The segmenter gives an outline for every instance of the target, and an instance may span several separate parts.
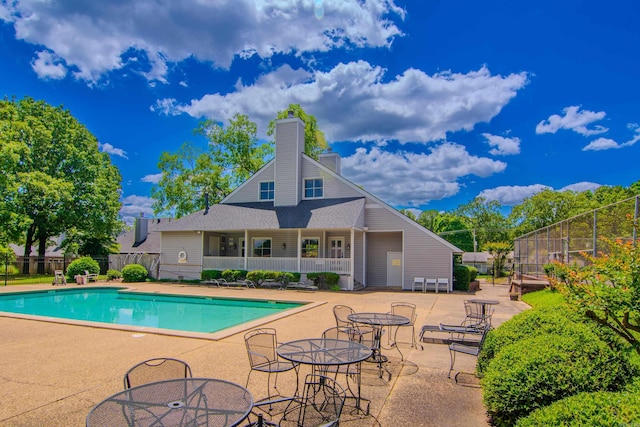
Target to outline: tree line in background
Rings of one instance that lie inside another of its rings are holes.
[[[410,210],[401,210],[402,213],[466,252],[486,250],[490,252],[501,251],[500,242],[509,244],[517,237],[583,213],[640,195],[640,180],[627,187],[617,186],[602,186],[593,191],[589,190],[580,192],[570,191],[558,191],[546,189],[522,200],[523,202],[512,207],[509,215],[502,214],[503,207],[498,201],[491,201],[478,197],[450,212],[441,212],[434,210],[424,210],[417,216]]]
[[[25,248],[24,255],[31,256],[31,246],[37,246],[39,256],[44,256],[46,248],[52,245],[52,237],[64,235],[62,246],[68,254],[97,255],[119,252],[114,240],[126,227],[119,216],[120,209],[121,175],[106,153],[100,152],[97,139],[63,107],[54,107],[27,97],[18,101],[6,98],[0,102],[0,216],[0,252],[9,253],[8,243],[19,243]],[[205,208],[206,203],[217,203],[263,166],[273,153],[274,141],[260,142],[257,136],[257,125],[245,115],[236,113],[226,126],[213,120],[202,121],[194,133],[208,140],[205,148],[186,141],[175,153],[163,152],[158,163],[162,178],[152,189],[154,213],[159,216],[180,217]],[[584,192],[544,190],[528,198],[512,208],[509,215],[502,215],[503,207],[499,202],[476,198],[449,212],[426,210],[416,216],[411,210],[400,210],[404,214],[463,250],[468,252],[486,250],[499,254],[507,252],[514,238],[584,212],[629,198],[640,193],[640,180],[626,188],[619,186],[603,186],[593,191]],[[277,118],[298,117],[305,122],[305,154],[315,159],[327,148],[325,136],[318,127],[316,118],[308,114],[296,103],[277,113]],[[275,119],[269,123],[267,134],[271,137],[275,132]]]

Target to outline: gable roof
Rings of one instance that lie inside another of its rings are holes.
[[[211,206],[206,214],[204,210],[199,211],[161,226],[159,231],[176,231],[213,230],[217,231],[247,229],[335,229],[354,228],[364,208],[365,198],[340,198],[338,199],[325,199],[303,200],[296,206],[274,206],[272,202],[232,203],[218,204]]]

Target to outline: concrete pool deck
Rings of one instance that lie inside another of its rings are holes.
[[[83,426],[87,414],[94,405],[122,389],[124,372],[139,361],[155,357],[176,357],[189,363],[195,377],[212,377],[225,379],[244,385],[249,368],[243,337],[246,328],[238,327],[216,340],[185,336],[158,335],[147,331],[128,331],[48,322],[0,316],[0,386],[3,391],[0,401],[0,426]],[[398,336],[405,361],[401,362],[395,350],[385,351],[391,358],[390,369],[394,374],[390,381],[379,379],[374,364],[363,365],[362,396],[370,400],[370,416],[351,414],[352,402],[348,402],[341,419],[341,426],[488,426],[480,388],[458,384],[448,378],[449,352],[444,344],[424,343],[424,350],[410,348],[407,335],[402,332]],[[350,293],[338,292],[227,288],[210,288],[183,284],[137,283],[130,286],[145,292],[314,302],[310,308],[272,318],[262,325],[276,328],[280,342],[322,335],[322,331],[335,325],[332,309],[335,304],[346,304],[358,311],[389,311],[391,302],[406,301],[417,304],[416,332],[423,324],[458,323],[464,318],[463,300],[474,297],[500,300],[492,320],[496,326],[528,307],[524,302],[510,300],[507,286],[484,283],[476,293],[447,293],[366,290]],[[266,376],[252,374],[249,389],[257,399],[266,394]],[[462,356],[456,360],[456,370],[471,372],[475,369],[475,358]],[[294,389],[295,373],[278,377],[278,388],[284,392]],[[51,284],[3,287],[0,292],[43,289],[52,290]],[[258,326],[255,321],[249,328]]]

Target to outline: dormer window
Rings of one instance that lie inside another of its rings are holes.
[[[259,200],[264,201],[270,201],[274,200],[274,192],[275,186],[274,181],[267,181],[263,182],[260,182],[260,185]]]
[[[322,178],[315,178],[311,179],[304,179],[304,197],[308,199],[319,198],[323,198],[323,182]]]

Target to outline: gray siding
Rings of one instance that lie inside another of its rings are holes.
[[[323,191],[325,199],[355,197],[362,197],[362,193],[340,180],[310,159],[305,157],[302,163],[302,179],[309,178],[322,178],[324,187]]]
[[[304,147],[304,123],[298,118],[294,119],[282,120],[276,122],[276,148],[275,195],[274,206],[296,206],[300,200],[301,194],[301,158]]]
[[[192,231],[190,232],[163,232],[161,243],[161,256],[162,262],[159,273],[159,279],[177,279],[181,277],[186,280],[201,279],[202,263],[203,234],[197,234]],[[180,262],[178,254],[182,251],[185,251],[187,255],[185,262]]]
[[[364,247],[363,242],[364,236],[363,232],[356,231],[354,234],[354,241],[351,246],[354,254],[354,280],[365,284],[364,271],[363,259]]]
[[[448,277],[451,283],[453,279],[453,251],[440,238],[425,230],[419,225],[389,210],[377,203],[374,199],[368,198],[365,206],[366,224],[370,231],[404,231],[404,247],[401,249],[404,255],[404,266],[403,289],[411,289],[413,277]],[[367,266],[368,279],[380,275],[380,267]],[[386,281],[386,253],[384,263],[384,278]],[[376,253],[376,263],[382,254]],[[368,263],[373,262],[369,253]],[[382,281],[378,277],[373,284]],[[377,233],[370,233],[367,237],[374,235]]]
[[[240,203],[255,202],[259,201],[259,194],[260,182],[267,181],[274,181],[275,167],[275,162],[271,162],[259,171],[248,180],[236,189],[225,201],[227,203]]]
[[[375,232],[373,233],[367,233],[366,243],[367,259],[366,283],[368,287],[387,287],[387,252],[402,252],[402,232]]]

